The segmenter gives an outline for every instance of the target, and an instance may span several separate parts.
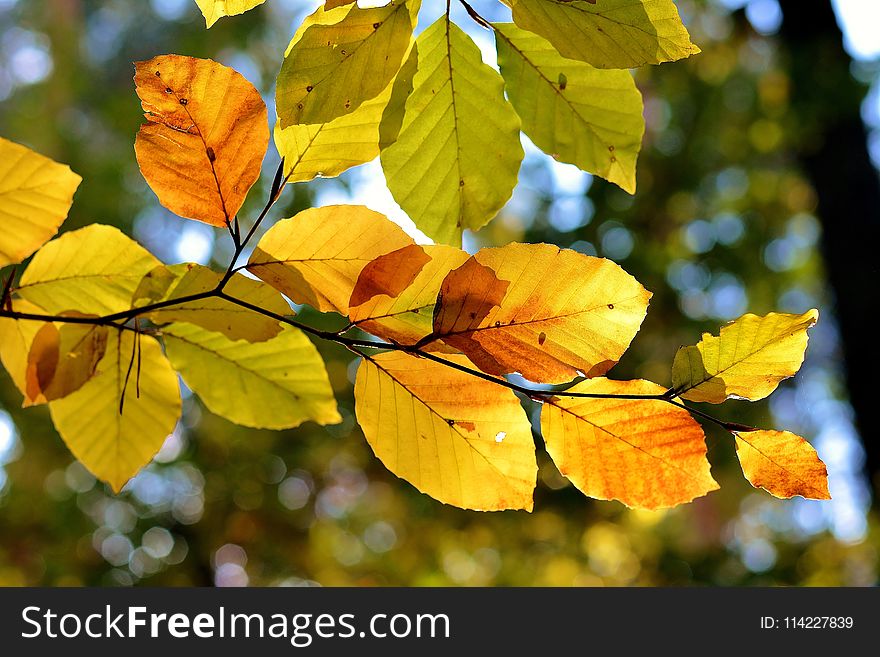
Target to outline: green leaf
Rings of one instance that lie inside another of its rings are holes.
[[[308,181],[318,177],[335,177],[350,168],[370,161],[379,155],[379,126],[397,81],[396,76],[377,97],[364,101],[354,112],[346,114],[326,123],[311,125],[293,125],[282,129],[280,121],[275,125],[274,136],[276,146],[285,163],[284,175],[292,182]]]
[[[278,320],[257,313],[220,297],[210,297],[152,311],[146,315],[153,322],[160,325],[175,322],[185,322],[197,325],[208,330],[221,333],[233,340],[241,339],[256,342],[271,338],[281,332],[281,325]],[[211,292],[223,278],[222,274],[200,265],[190,263],[168,266],[161,266],[151,272],[144,278],[134,296],[134,305],[146,305]],[[276,290],[266,284],[235,273],[223,289],[226,293],[279,315],[288,315],[292,313],[290,306]]]
[[[188,385],[212,412],[240,425],[256,428],[282,429],[295,427],[308,419],[323,425],[341,422],[323,361],[311,341],[298,329],[287,327],[273,339],[257,343],[230,340],[222,335],[192,325],[180,323],[166,327],[163,332],[168,357]]]
[[[580,60],[599,68],[629,68],[678,60],[699,53],[700,49],[692,43],[672,0],[602,0],[592,3],[581,0],[506,0],[512,8],[514,22],[522,28],[546,38],[563,57]]]
[[[159,451],[167,437],[174,429],[182,411],[178,379],[154,338],[129,332],[111,331],[105,355],[98,365],[97,374],[75,393],[48,404],[56,428],[73,454],[98,478],[108,483],[117,492]],[[120,413],[120,399],[124,393],[124,402]],[[134,363],[126,386],[129,366]]]
[[[519,136],[520,120],[503,95],[503,80],[496,71],[482,62],[478,48],[464,32],[444,16],[418,36],[418,68],[413,81],[413,91],[406,101],[404,117],[395,143],[383,150],[381,160],[388,186],[395,199],[420,229],[436,241],[458,246],[463,228],[477,230],[490,221],[510,197],[516,183],[523,152]]]
[[[584,63],[564,58],[546,40],[511,23],[500,23],[494,25],[499,64],[510,100],[522,120],[523,130],[537,146],[557,160],[575,165],[583,170],[602,177],[633,194],[636,186],[635,176],[636,162],[645,128],[642,98],[630,73],[625,70],[601,70]]]
[[[354,111],[364,102],[380,94],[398,71],[409,46],[421,0],[403,0],[381,7],[361,9],[355,4],[341,6],[330,10],[320,7],[306,19],[291,41],[278,77],[276,98],[281,128],[296,124],[321,124]]]
[[[0,138],[0,227],[0,267],[20,262],[33,253],[57,232],[67,215],[72,203],[74,194],[82,179],[69,168],[16,143]]]
[[[45,245],[34,257],[21,278],[18,294],[52,314],[73,310],[84,314],[104,315],[131,309],[132,295],[146,274],[161,264],[153,255],[114,227],[98,224],[92,224],[81,229],[67,233]]]

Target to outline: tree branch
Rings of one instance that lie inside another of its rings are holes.
[[[135,331],[138,343],[142,329],[136,322],[134,327],[125,324],[153,311],[210,298],[218,298],[289,326],[294,327],[320,339],[341,345],[362,358],[372,358],[362,350],[378,350],[397,351],[435,362],[444,366],[506,388],[542,403],[557,397],[596,399],[649,400],[668,403],[714,423],[728,431],[748,431],[750,427],[724,421],[678,401],[675,389],[656,394],[629,394],[576,392],[568,390],[575,382],[553,389],[529,387],[444,358],[422,348],[438,338],[429,335],[412,345],[347,337],[345,333],[357,326],[350,324],[340,331],[326,331],[301,322],[290,316],[279,314],[228,294],[224,290],[231,277],[243,267],[236,267],[238,259],[264,219],[280,197],[291,173],[284,177],[282,160],[267,203],[244,238],[240,240],[240,228],[230,226],[230,233],[235,244],[235,252],[222,279],[213,289],[98,317],[66,316],[19,312],[8,306],[0,306],[0,318],[23,320],[112,326],[117,329]],[[482,19],[464,0],[459,0],[472,15]],[[131,372],[133,362],[128,365]]]

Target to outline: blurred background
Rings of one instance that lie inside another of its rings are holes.
[[[745,312],[821,310],[802,371],[762,404],[733,401],[712,409],[725,419],[797,432],[810,440],[828,465],[833,501],[777,500],[744,482],[728,434],[706,425],[710,459],[721,490],[684,507],[662,512],[633,512],[616,503],[586,500],[541,454],[535,512],[474,513],[443,506],[391,475],[374,457],[354,421],[351,382],[356,365],[347,352],[320,343],[345,421],[339,426],[272,432],[239,428],[209,413],[185,391],[183,420],[156,458],[116,497],[74,460],[53,429],[45,408],[20,409],[20,397],[5,373],[0,374],[0,585],[874,585],[878,579],[880,455],[873,376],[880,368],[871,319],[877,316],[877,257],[872,251],[880,241],[880,13],[876,0],[798,3],[794,0],[679,0],[679,10],[703,53],[684,62],[640,69],[636,79],[645,96],[647,129],[635,196],[543,155],[528,142],[519,186],[501,215],[480,233],[465,236],[468,250],[515,241],[546,241],[615,260],[655,293],[645,325],[612,377],[643,377],[667,385],[674,351]],[[192,261],[225,265],[231,251],[227,233],[173,216],[162,208],[139,174],[132,147],[142,114],[132,86],[133,62],[167,52],[215,59],[240,71],[272,101],[274,78],[291,34],[317,0],[271,0],[244,16],[222,20],[208,32],[193,0],[0,0],[0,134],[68,164],[85,178],[64,231],[97,221],[119,226],[167,262]],[[275,219],[316,204],[362,202],[410,226],[385,189],[380,168],[373,162],[335,179],[288,187]],[[271,149],[260,181],[241,216],[250,218],[265,197],[278,160]],[[455,18],[478,40],[488,64],[496,61],[491,38],[456,7]],[[492,20],[509,20],[509,10],[493,0],[475,0],[476,9]],[[425,0],[421,28],[442,13],[445,2]],[[329,320],[305,311],[305,320],[318,324]]]

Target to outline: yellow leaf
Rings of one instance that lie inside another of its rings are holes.
[[[281,129],[280,121],[275,125],[274,137],[276,146],[285,163],[284,175],[289,177],[289,182],[298,182],[311,180],[317,177],[335,177],[350,168],[371,161],[380,154],[380,139],[379,126],[400,74],[400,72],[379,95],[364,102],[354,111],[326,123],[311,125],[294,125]]]
[[[613,68],[622,69],[677,60],[699,53],[700,49],[692,43],[672,0],[601,0],[592,3],[584,0],[503,0],[512,7],[514,22],[522,28],[535,33],[550,41],[563,57],[583,61],[598,68]]]
[[[142,174],[165,207],[179,215],[221,227],[232,221],[242,205],[249,190],[259,176],[269,137],[267,110],[259,92],[242,76],[232,69],[212,61],[175,55],[163,55],[136,65],[135,83],[147,120],[141,127],[135,143],[136,155]]]
[[[681,348],[676,355],[672,370],[673,387],[683,399],[700,402],[720,403],[729,398],[761,400],[775,390],[780,381],[794,375],[802,365],[808,340],[807,331],[818,319],[818,310],[813,309],[801,315],[774,313],[763,316],[747,314],[723,327],[718,337],[705,333],[698,345]]]
[[[0,360],[10,376],[14,384],[23,395],[27,396],[27,378],[28,356],[33,339],[46,322],[31,320],[23,320],[0,317]],[[45,310],[25,300],[16,299],[13,303],[13,308],[16,312],[40,315],[46,315]]]
[[[178,379],[162,352],[158,342],[150,336],[139,335],[139,348],[135,343],[135,334],[125,331],[120,334],[113,330],[109,337],[105,356],[99,364],[97,374],[75,393],[48,404],[56,428],[73,454],[97,477],[106,482],[117,492],[144,466],[149,463],[176,425],[181,409]],[[124,390],[124,402],[120,413],[120,401]],[[129,375],[129,364],[133,364]]]
[[[334,397],[321,357],[309,339],[298,329],[286,327],[275,337],[259,343],[230,340],[224,336],[192,325],[180,323],[168,326],[163,331],[168,357],[190,387],[212,412],[240,425],[257,428],[283,429],[294,427],[309,419],[323,425],[341,422]]]
[[[502,247],[482,249],[467,263],[448,275],[434,320],[434,336],[461,350],[484,371],[494,374],[519,373],[529,380],[545,383],[563,383],[581,374],[590,377],[604,374],[617,362],[637,333],[645,316],[651,293],[615,263],[546,244],[513,244]]]
[[[161,264],[153,255],[114,227],[98,224],[92,224],[81,229],[66,233],[45,245],[33,258],[20,280],[19,294],[51,314],[59,314],[69,310],[85,314],[104,315],[131,309],[132,295],[143,277],[150,271]]]
[[[26,393],[24,406],[36,405],[63,398],[79,389],[96,374],[98,364],[105,354],[108,338],[108,330],[106,326],[79,324],[45,323],[35,335],[29,349],[26,378]]]
[[[399,260],[402,271],[410,271],[411,263],[403,262],[416,248],[430,259],[423,265],[404,289],[394,295],[379,293],[363,303],[350,306],[348,314],[351,321],[360,328],[381,338],[410,346],[433,332],[432,319],[437,297],[444,279],[449,272],[465,263],[469,257],[467,253],[457,248],[444,245],[411,245],[382,256],[378,260],[387,266]],[[401,281],[391,282],[386,280],[374,270],[370,286],[378,291],[384,287],[389,291],[394,291],[391,286]],[[368,269],[364,268],[354,289],[367,284],[361,282]],[[439,342],[425,346],[433,351],[442,346]],[[397,271],[393,270],[388,273],[392,279]]]
[[[207,28],[211,27],[222,17],[242,14],[264,3],[266,0],[195,0],[206,20]]]
[[[389,252],[414,243],[412,239],[398,226],[381,214],[362,206],[339,205],[308,209],[289,219],[279,221],[266,233],[255,248],[248,265],[250,271],[298,303],[307,304],[323,312],[332,311],[346,314],[351,293],[362,269],[374,259]]]
[[[532,509],[537,466],[530,424],[516,397],[510,390],[439,364],[400,353],[386,353],[365,360],[360,364],[355,383],[356,415],[365,435],[375,454],[391,472],[437,500],[458,507],[477,510]],[[457,364],[468,365],[467,360],[460,356],[450,356]]]
[[[665,508],[688,502],[719,487],[711,476],[703,431],[686,410],[659,400],[635,400],[558,397],[545,403],[541,415],[542,433],[547,450],[562,473],[587,496],[607,500],[618,500],[631,508],[650,509]],[[655,395],[664,393],[662,386],[643,380],[619,381],[597,378],[579,383],[566,392],[597,394]]]
[[[483,63],[479,49],[469,36],[443,16],[416,38],[418,63],[402,119],[397,111],[387,113],[391,127],[379,128],[384,143],[396,135],[396,140],[381,151],[381,162],[389,189],[397,202],[422,231],[437,242],[460,246],[462,229],[477,230],[489,222],[508,200],[516,184],[523,153],[520,138],[520,120],[513,108],[503,97],[504,82],[497,71]]]
[[[810,499],[826,500],[831,499],[828,486],[826,466],[819,458],[814,448],[803,438],[787,431],[758,430],[747,432],[735,432],[736,450],[744,475],[755,488],[762,488],[778,498],[789,498],[799,496]]]
[[[275,336],[282,331],[280,322],[218,297],[209,297],[151,311],[146,315],[153,322],[160,325],[175,322],[186,322],[223,334],[232,340],[243,339],[252,342],[259,342]],[[161,266],[147,275],[141,283],[134,296],[135,306],[169,301],[197,294],[207,294],[215,290],[224,275],[200,265],[190,263],[170,266]],[[226,293],[281,316],[292,314],[291,308],[278,291],[266,284],[235,273],[223,289]]]
[[[361,9],[355,3],[327,10],[321,6],[304,21],[288,47],[277,82],[276,102],[281,128],[292,125],[325,123],[356,110],[363,102],[380,95],[400,68],[416,23],[420,0],[400,0],[381,7]]]
[[[522,120],[523,130],[537,146],[557,160],[568,163],[613,182],[629,193],[634,193],[636,185],[636,162],[645,128],[642,98],[628,70],[599,70],[585,63],[563,58],[549,42],[510,23],[495,24],[496,42],[500,67],[511,102]]]
[[[67,166],[55,162],[16,143],[0,138],[0,227],[0,267],[20,262],[33,253],[56,233],[66,217],[71,206],[74,194],[82,179]]]

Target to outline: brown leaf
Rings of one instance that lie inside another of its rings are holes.
[[[63,398],[78,390],[95,375],[98,363],[105,354],[108,337],[108,327],[79,324],[61,324],[45,323],[35,335],[29,351],[27,364],[25,406],[40,404]]]
[[[413,282],[431,258],[421,246],[413,244],[401,248],[379,257],[366,265],[359,275],[349,301],[350,308],[359,306],[379,295],[385,295],[391,298],[396,298]]]

